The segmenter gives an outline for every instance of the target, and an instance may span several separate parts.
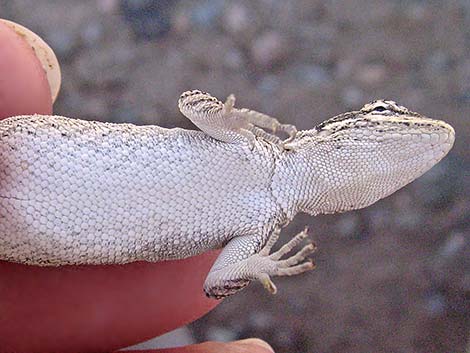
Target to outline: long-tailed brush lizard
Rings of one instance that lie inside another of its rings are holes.
[[[234,107],[235,98],[231,95],[224,104],[205,92],[189,91],[180,95],[179,104],[180,111],[203,131],[83,121],[57,116],[19,116],[0,121],[0,259],[33,265],[108,264],[185,258],[211,249],[224,248],[206,278],[204,290],[208,296],[219,298],[233,294],[253,280],[260,280],[269,291],[277,291],[269,276],[297,275],[314,267],[308,256],[315,248],[310,242],[286,260],[281,258],[304,241],[308,231],[302,231],[277,251],[269,254],[282,229],[299,211],[313,215],[347,211],[365,207],[387,196],[423,174],[447,154],[454,142],[454,130],[450,125],[410,111],[392,101],[380,100],[365,105],[362,109],[334,117],[309,130],[302,131],[261,113]],[[282,142],[275,131],[287,132],[290,136]]]

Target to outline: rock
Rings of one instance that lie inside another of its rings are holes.
[[[283,61],[288,59],[290,51],[288,41],[284,36],[277,32],[271,31],[260,35],[253,43],[251,48],[251,52],[254,63],[262,69],[266,69],[271,70],[276,66],[281,64]]]
[[[183,34],[187,34],[191,29],[191,20],[189,12],[187,9],[183,9],[176,12],[173,17],[171,21],[172,21],[172,25],[171,26],[173,31],[178,34],[182,35]]]
[[[368,64],[358,68],[355,76],[356,80],[362,84],[368,86],[374,86],[384,83],[387,75],[387,73],[385,66],[380,64]]]
[[[340,235],[345,238],[357,238],[357,235],[360,221],[357,213],[349,213],[340,216],[335,225]]]
[[[394,226],[400,229],[412,231],[419,227],[423,220],[423,209],[418,206],[415,201],[412,194],[408,192],[397,192],[391,201],[395,204],[393,218]]]
[[[103,35],[103,26],[101,23],[97,22],[89,22],[81,29],[80,36],[82,43],[87,46],[92,46],[96,44],[102,39]]]
[[[125,20],[129,23],[137,38],[147,40],[160,37],[168,33],[171,27],[171,15],[177,1],[175,0],[158,1],[146,0],[121,0],[121,11]]]
[[[361,107],[364,102],[364,93],[357,87],[353,86],[349,86],[344,88],[341,92],[341,99],[343,103],[346,107],[351,108],[357,109]]]
[[[72,32],[64,28],[59,31],[53,31],[46,33],[44,37],[56,54],[61,61],[71,60],[75,51],[78,47],[79,42],[76,35]]]
[[[458,63],[456,70],[456,74],[457,98],[462,101],[470,102],[470,57]]]
[[[156,338],[143,342],[133,346],[122,349],[122,351],[133,350],[163,349],[194,344],[197,343],[191,332],[187,327],[181,327]]]
[[[133,47],[126,47],[123,45],[115,45],[111,43],[106,52],[102,51],[95,51],[85,50],[75,57],[74,63],[77,77],[84,84],[99,86],[103,87],[107,85],[121,85],[125,81],[126,75],[133,68],[129,65],[134,55]]]
[[[411,20],[416,22],[420,22],[429,17],[429,7],[424,3],[412,3],[407,6],[407,9],[403,12],[407,18]]]
[[[248,323],[252,326],[254,330],[266,330],[275,326],[275,318],[270,314],[266,312],[262,311],[258,312],[251,312],[248,318]]]
[[[461,233],[454,233],[449,236],[444,244],[439,251],[439,256],[447,260],[450,260],[456,256],[464,247],[466,243],[465,235]]]
[[[279,77],[275,75],[266,75],[260,80],[259,81],[257,85],[257,89],[262,93],[267,95],[271,94],[280,88],[281,84]]]
[[[438,317],[444,314],[446,310],[446,300],[444,296],[439,293],[435,293],[426,298],[425,303],[425,309],[428,315],[433,318]]]
[[[96,5],[100,11],[104,13],[105,14],[112,14],[116,13],[119,7],[119,0],[97,0],[97,4]]]
[[[110,122],[119,123],[129,123],[138,124],[140,120],[140,115],[138,111],[133,107],[126,105],[122,105],[115,108],[114,109],[110,114],[109,119]]]
[[[225,5],[225,0],[215,0],[209,1],[205,1],[199,2],[192,8],[190,18],[191,16],[191,21],[195,26],[210,28],[215,26],[218,20],[221,16]]]
[[[449,69],[451,64],[451,60],[448,54],[441,50],[436,50],[426,59],[425,64],[426,69],[429,73],[438,74],[447,72]]]
[[[299,65],[293,68],[293,74],[297,81],[299,81],[312,88],[318,88],[326,85],[332,83],[332,78],[330,74],[326,69],[319,65],[309,64],[311,65]]]
[[[462,167],[466,164],[452,156],[448,156],[422,176],[418,178],[414,184],[418,194],[420,195],[419,201],[424,207],[434,209],[434,210],[446,208],[452,204],[463,186],[463,181],[462,176],[466,174],[466,170]]]
[[[235,34],[246,31],[248,27],[250,27],[251,22],[248,10],[243,4],[237,3],[232,3],[226,8],[223,18],[223,27],[228,33]]]
[[[335,74],[335,79],[342,79],[340,80],[348,79],[352,76],[355,71],[356,66],[357,64],[356,60],[341,58],[343,59],[339,59],[336,65]]]
[[[234,48],[228,48],[225,54],[224,59],[225,66],[230,69],[237,70],[241,69],[244,66],[245,62],[244,58],[241,52],[238,50]]]
[[[234,331],[220,327],[210,327],[207,331],[206,336],[205,338],[210,341],[217,341],[226,342],[233,341],[238,339],[238,335]]]

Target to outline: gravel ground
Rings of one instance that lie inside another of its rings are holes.
[[[267,339],[278,352],[346,352],[441,353],[465,352],[470,332],[470,162],[468,150],[470,131],[470,5],[469,0],[442,1],[336,1],[302,0],[289,2],[272,0],[240,1],[61,0],[0,0],[0,16],[19,22],[40,34],[57,52],[63,68],[63,86],[55,113],[88,119],[194,128],[177,110],[176,101],[182,91],[196,88],[211,92],[221,98],[234,92],[239,106],[248,107],[270,114],[304,129],[341,112],[359,108],[370,99],[387,98],[432,117],[445,119],[457,129],[456,146],[446,159],[423,177],[392,196],[362,211],[312,218],[301,215],[284,233],[284,239],[309,224],[319,245],[316,271],[307,275],[277,280],[279,295],[271,297],[256,285],[229,299],[204,318],[189,326],[196,340],[216,339],[225,340],[255,336]]]

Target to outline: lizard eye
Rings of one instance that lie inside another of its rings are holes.
[[[373,109],[375,110],[372,111],[382,112],[386,110],[388,110],[383,106],[379,106]]]

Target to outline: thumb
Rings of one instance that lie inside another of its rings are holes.
[[[47,78],[46,73],[41,64],[32,47],[11,25],[0,19],[0,101],[0,119],[15,115],[32,114],[36,113],[45,114],[51,114],[52,110],[52,100],[50,87]]]
[[[182,347],[157,350],[138,350],[126,351],[126,353],[218,353],[222,352],[227,353],[274,353],[274,351],[269,344],[262,340],[255,338],[248,339],[231,342],[206,342],[194,345]]]

